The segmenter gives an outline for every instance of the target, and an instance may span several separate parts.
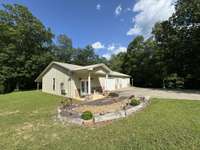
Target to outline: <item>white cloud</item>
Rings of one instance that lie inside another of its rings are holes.
[[[110,59],[113,54],[117,55],[118,53],[122,52],[126,52],[127,50],[127,48],[123,46],[122,46],[119,44],[113,44],[115,43],[108,45],[107,50],[108,50],[107,53],[103,54],[102,56],[108,59]]]
[[[130,11],[131,11],[131,8],[128,8],[125,10]]]
[[[119,44],[113,44],[115,43],[108,45],[107,49],[110,53],[115,54],[117,54],[121,52],[126,52],[127,48],[123,46],[122,46]]]
[[[97,4],[96,7],[97,10],[100,10],[101,9],[101,5],[99,4]]]
[[[113,51],[115,49],[115,45],[113,44],[112,44],[107,47],[108,51]]]
[[[91,45],[94,49],[103,49],[104,47],[104,46],[101,42],[98,41],[94,43]]]
[[[118,47],[114,52],[114,54],[117,54],[121,52],[126,52],[127,50],[127,48],[122,46]]]
[[[135,18],[133,16],[132,21],[133,24],[135,22]]]
[[[107,54],[103,54],[102,56],[109,60],[111,58],[111,54],[109,53],[105,53]]]
[[[133,18],[133,27],[128,30],[127,35],[137,35],[141,34],[147,38],[148,37],[151,35],[152,28],[153,28],[155,23],[160,21],[167,20],[172,14],[175,10],[174,2],[177,0],[140,0],[134,5],[133,10],[134,11],[132,12],[137,13]]]
[[[122,9],[121,5],[118,5],[115,10],[115,15],[117,16],[121,14]]]
[[[142,30],[141,27],[140,27],[136,25],[134,25],[134,27],[130,29],[129,30],[127,33],[127,35],[138,35],[142,34]]]

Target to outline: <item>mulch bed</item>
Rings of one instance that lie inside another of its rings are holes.
[[[84,105],[94,105],[99,106],[104,105],[108,105],[122,101],[127,99],[129,97],[122,96],[120,97],[112,97],[114,98],[111,97],[100,99],[94,101],[86,102],[85,101]]]

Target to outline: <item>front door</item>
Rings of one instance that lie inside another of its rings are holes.
[[[81,96],[89,95],[88,94],[88,80],[81,80],[81,86],[80,84],[81,88],[80,86],[80,92]]]

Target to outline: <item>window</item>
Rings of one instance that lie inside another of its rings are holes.
[[[63,90],[64,90],[64,83],[62,81],[60,84],[60,89]]]
[[[53,78],[53,90],[55,90],[55,78]]]
[[[64,87],[64,83],[62,82],[61,81],[60,86],[61,94],[63,95],[67,95],[66,94]]]

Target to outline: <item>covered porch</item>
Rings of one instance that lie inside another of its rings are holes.
[[[109,74],[109,70],[106,69],[101,66],[100,67],[90,68],[89,68],[82,70],[78,70],[75,72],[74,72],[76,91],[76,99],[85,100],[93,100],[100,99],[105,97],[104,94],[107,90],[108,91],[107,87],[107,82]]]

